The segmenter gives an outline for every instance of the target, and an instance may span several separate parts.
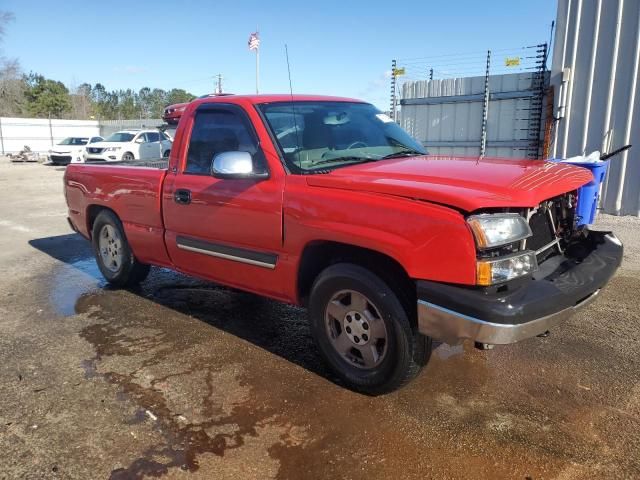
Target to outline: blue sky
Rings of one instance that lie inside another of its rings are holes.
[[[150,87],[183,88],[197,95],[213,91],[213,75],[223,73],[225,90],[237,93],[252,93],[255,88],[255,59],[247,47],[248,36],[258,25],[262,42],[260,56],[261,70],[260,81],[261,93],[289,92],[284,44],[288,44],[294,92],[339,95],[365,99],[387,109],[389,94],[388,72],[392,58],[426,57],[511,48],[540,43],[549,38],[549,27],[556,14],[556,0],[518,1],[511,0],[403,1],[354,0],[296,1],[285,0],[153,1],[142,0],[95,2],[72,0],[55,1],[0,0],[0,9],[14,12],[16,19],[8,28],[3,48],[6,56],[19,58],[24,71],[34,71],[71,85],[101,82],[109,89]]]

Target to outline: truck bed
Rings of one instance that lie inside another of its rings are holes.
[[[87,238],[91,238],[91,224],[97,213],[103,208],[109,208],[117,213],[123,224],[128,240],[142,261],[160,261],[167,256],[164,246],[164,227],[161,208],[163,181],[167,172],[167,161],[142,162],[138,161],[129,164],[72,164],[67,167],[64,179],[70,220],[76,230]]]
[[[159,158],[161,159],[145,160],[124,161],[118,162],[103,162],[97,161],[93,162],[89,161],[84,164],[86,165],[91,165],[114,166],[124,166],[141,167],[163,169],[168,169],[169,158]]]

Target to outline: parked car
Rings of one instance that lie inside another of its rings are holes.
[[[179,103],[170,105],[165,108],[163,113],[162,118],[165,122],[171,125],[177,125],[179,121],[189,102],[184,103]],[[232,95],[229,93],[211,93],[197,97],[198,99],[214,97],[221,96],[225,96]]]
[[[170,137],[163,132],[156,130],[125,130],[114,133],[103,141],[91,145],[86,148],[86,160],[89,162],[112,162],[157,159],[161,157],[168,157],[171,151],[172,143]]]
[[[86,152],[85,147],[87,145],[102,141],[104,139],[98,135],[93,137],[68,137],[64,139],[48,151],[48,159],[51,164],[60,165],[67,165],[70,163],[80,163],[84,162],[84,157]]]
[[[577,227],[576,190],[593,179],[588,169],[546,161],[431,156],[393,121],[370,104],[343,98],[294,95],[258,95],[200,99],[189,104],[178,127],[174,149],[166,169],[113,166],[70,165],[65,173],[65,192],[71,227],[91,241],[100,271],[112,285],[124,287],[143,281],[152,265],[174,269],[194,276],[308,308],[311,331],[323,358],[349,386],[373,395],[399,388],[416,375],[428,360],[433,339],[455,345],[467,339],[483,345],[507,344],[544,334],[594,299],[621,264],[623,246],[613,233]],[[277,138],[286,138],[286,148]]]
[[[168,105],[164,110],[162,117],[163,121],[171,125],[175,125],[178,123],[181,116],[189,103],[177,103],[179,104]]]

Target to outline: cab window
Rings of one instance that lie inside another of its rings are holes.
[[[264,161],[253,132],[249,130],[245,121],[238,113],[228,110],[205,110],[197,112],[192,129],[184,172],[194,174],[209,174],[214,156],[219,153],[233,151],[243,151],[251,154],[254,162],[254,167],[256,171],[264,170]]]

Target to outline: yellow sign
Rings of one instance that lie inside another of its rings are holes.
[[[393,73],[394,73],[395,76],[400,76],[405,75],[405,68],[403,67],[399,68],[396,68]]]
[[[515,66],[519,66],[520,64],[520,57],[507,57],[505,60],[505,65],[508,67]]]

